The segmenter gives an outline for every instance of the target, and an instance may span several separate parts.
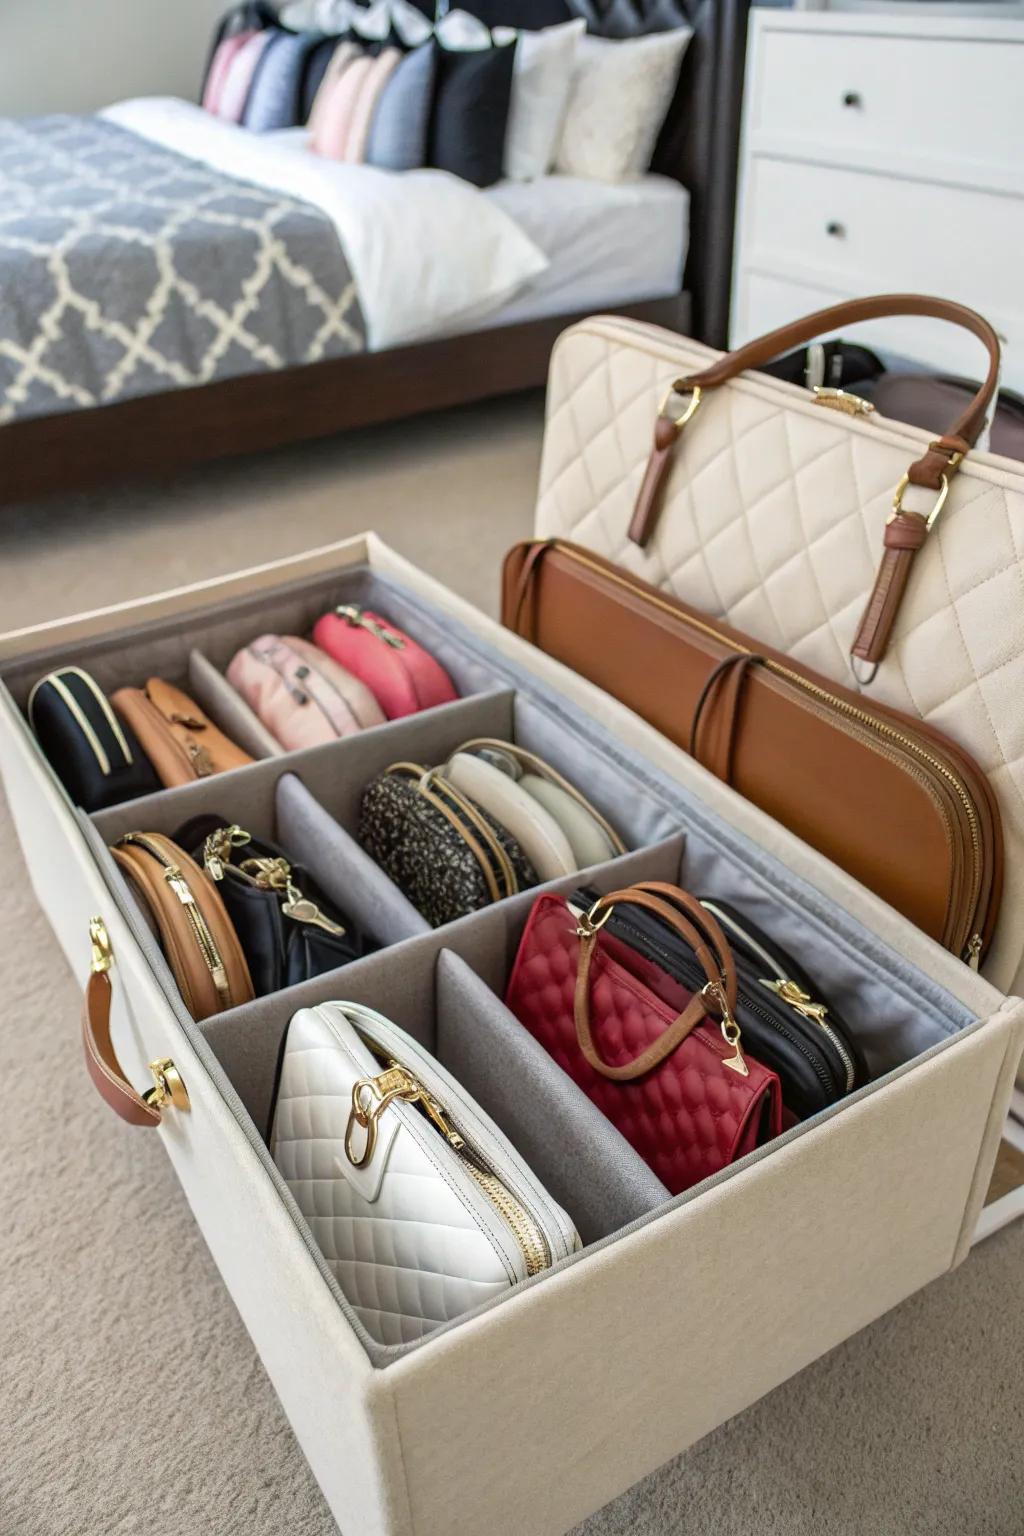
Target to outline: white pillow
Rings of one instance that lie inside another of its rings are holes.
[[[505,150],[505,175],[512,181],[529,181],[545,175],[551,167],[560,139],[573,81],[573,64],[578,46],[586,31],[586,22],[581,18],[537,31],[518,31],[512,28],[498,27],[493,30],[494,42],[500,46],[517,38]]]
[[[390,9],[393,28],[399,40],[405,48],[411,49],[419,46],[430,38],[433,32],[433,23],[409,0],[391,0]]]
[[[613,183],[636,179],[648,171],[657,137],[670,105],[683,55],[693,32],[688,27],[631,39],[606,39],[585,35],[577,44],[569,102],[554,168],[559,173]]]
[[[435,24],[434,35],[441,46],[450,51],[481,51],[492,46],[491,31],[482,20],[463,10],[456,9],[448,12]]]

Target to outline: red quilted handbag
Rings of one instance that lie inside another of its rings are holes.
[[[778,1076],[744,1052],[735,1018],[736,974],[729,944],[715,918],[690,895],[672,886],[654,882],[607,894],[579,919],[561,897],[549,893],[536,899],[519,948],[505,999],[510,1010],[616,1127],[673,1194],[679,1194],[781,1132],[781,1094]],[[678,1014],[629,969],[626,946],[601,934],[602,925],[616,904],[640,905],[670,924],[692,947],[708,979]]]

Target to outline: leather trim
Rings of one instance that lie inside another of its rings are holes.
[[[126,1079],[113,1047],[110,1031],[112,988],[109,974],[105,972],[92,972],[87,982],[82,1005],[82,1035],[87,1070],[100,1096],[128,1124],[145,1127],[159,1126],[161,1120],[161,1112],[147,1104]]]
[[[628,532],[629,540],[643,547],[655,525],[660,508],[663,489],[672,461],[674,447],[680,430],[670,418],[659,415],[655,424],[653,444],[638,494]]]

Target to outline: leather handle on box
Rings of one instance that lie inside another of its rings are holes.
[[[675,421],[659,410],[652,447],[628,531],[631,540],[643,548],[654,532],[675,444],[685,423],[692,417],[703,393],[731,380],[747,369],[759,369],[779,355],[845,325],[898,316],[921,316],[955,324],[976,336],[988,350],[989,372],[970,402],[946,433],[930,443],[924,454],[909,466],[893,500],[894,512],[886,528],[883,553],[876,579],[851,647],[851,658],[876,668],[885,652],[916,555],[948,491],[949,481],[981,432],[998,385],[1001,350],[998,336],[987,320],[968,307],[941,298],[912,294],[893,294],[864,298],[826,307],[752,341],[696,373],[676,380],[667,395],[691,393],[691,407]],[[930,516],[902,509],[902,491],[907,484],[932,490],[938,498]]]
[[[704,992],[698,993],[662,1034],[631,1061],[615,1067],[603,1060],[593,1039],[590,1020],[590,972],[600,930],[600,917],[618,905],[635,905],[655,914],[690,944],[708,980],[708,986],[723,994],[730,1014],[735,1009],[737,980],[731,949],[718,922],[692,895],[662,882],[649,882],[606,894],[591,909],[579,930],[580,951],[574,998],[574,1012],[578,1044],[586,1062],[596,1071],[612,1081],[629,1081],[639,1078],[667,1059],[706,1016],[709,1008]],[[684,912],[692,914],[697,922],[691,922]]]
[[[125,1121],[135,1126],[154,1127],[161,1123],[161,1109],[147,1103],[128,1081],[120,1065],[111,1039],[110,1026],[112,988],[109,972],[93,970],[88,979],[83,1000],[82,1015],[83,1042],[87,1069],[95,1087],[106,1103]]]

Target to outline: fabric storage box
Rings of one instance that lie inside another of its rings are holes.
[[[965,1256],[985,1192],[1024,1036],[1024,1003],[1006,999],[848,878],[718,783],[619,705],[546,659],[367,536],[306,557],[0,639],[0,763],[33,884],[76,974],[87,975],[90,918],[103,916],[114,948],[115,1042],[129,1077],[142,1088],[150,1061],[171,1057],[189,1090],[189,1111],[167,1110],[161,1134],[200,1226],[343,1532],[410,1536],[487,1532],[554,1536]],[[551,1091],[541,1062],[525,1053],[498,999],[529,895],[429,933],[382,887],[364,897],[389,921],[393,946],[334,975],[195,1025],[185,1014],[154,943],[104,850],[127,820],[165,829],[214,802],[209,780],[87,818],[71,807],[34,743],[21,711],[30,684],[60,659],[74,659],[107,685],[152,671],[183,680],[197,650],[212,694],[235,641],[265,628],[298,629],[340,596],[369,600],[434,650],[465,696],[459,703],[302,754],[268,756],[216,784],[218,803],[235,794],[266,836],[285,825],[312,846],[328,831],[337,858],[359,860],[351,835],[353,783],[397,751],[442,752],[479,729],[508,731],[583,781],[597,806],[626,817],[627,856],[594,872],[599,885],[636,874],[673,877],[738,901],[792,950],[814,944],[816,969],[857,1026],[877,1077],[865,1090],[671,1202],[573,1105],[555,1137],[522,1099],[504,1089],[487,1107],[509,1123],[558,1196],[579,1204],[585,1251],[416,1346],[388,1349],[369,1344],[327,1274],[263,1144],[276,1044],[292,1010],[314,997],[349,996],[377,1007],[432,1046],[481,1098],[499,1091],[494,1062],[529,1084],[534,1105]],[[557,1154],[574,1136],[593,1153],[589,1168]],[[78,1051],[74,1021],[68,1020],[68,1053]]]

